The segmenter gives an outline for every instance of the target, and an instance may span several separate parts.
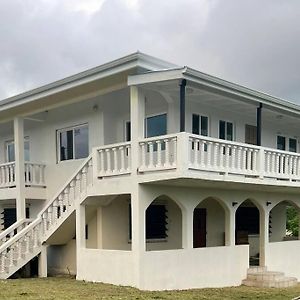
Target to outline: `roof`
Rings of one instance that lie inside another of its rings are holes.
[[[132,54],[120,58],[85,71],[65,78],[43,86],[0,101],[0,111],[3,111],[56,93],[89,82],[135,68],[141,68],[143,72],[136,75],[132,75],[128,77],[128,85],[138,85],[163,81],[184,79],[202,86],[208,87],[232,95],[238,96],[254,104],[258,103],[262,103],[267,106],[279,109],[293,114],[300,115],[300,106],[292,102],[257,91],[222,79],[193,69],[188,67],[182,67],[157,58],[138,51]]]
[[[29,102],[50,94],[54,94],[62,90],[103,77],[115,74],[122,71],[129,70],[135,67],[139,67],[148,70],[162,70],[177,67],[176,65],[138,51],[131,54],[93,68],[79,73],[48,84],[11,97],[0,100],[0,111],[4,110],[12,106],[16,106],[25,102]]]

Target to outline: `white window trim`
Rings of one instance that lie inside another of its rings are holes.
[[[221,119],[219,119],[218,122],[218,138],[221,138],[219,137],[220,127],[220,121],[222,121],[226,122],[225,134],[226,136],[227,123],[232,123],[233,127],[233,137],[232,141],[235,141],[236,140],[235,131],[236,133],[235,126],[235,122],[231,120]],[[227,140],[226,138],[225,140]]]
[[[65,160],[61,160],[60,153],[60,133],[72,130],[74,135],[74,130],[81,127],[87,126],[88,128],[88,136],[89,134],[89,124],[87,123],[84,123],[80,124],[63,128],[59,129],[56,130],[56,143],[57,151],[56,149],[57,155],[57,163],[62,163],[70,161],[79,160],[75,158],[75,139],[73,135],[73,158],[71,159]],[[88,148],[90,148],[89,146],[88,144]]]
[[[147,138],[147,119],[150,118],[159,116],[164,115],[166,115],[166,132],[167,130],[166,134],[168,134],[168,115],[166,111],[164,112],[160,112],[158,113],[145,115],[144,122],[144,128],[145,126],[144,131],[145,131],[144,134],[145,138]]]
[[[210,135],[211,133],[211,129],[210,116],[206,114],[196,112],[192,112],[191,119],[191,133],[193,129],[192,125],[193,121],[193,115],[198,115],[199,117],[199,131],[201,134],[201,117],[207,117],[208,119],[208,133],[207,137],[208,137],[212,136]],[[201,135],[200,133],[199,135]]]
[[[285,135],[281,133],[277,133],[275,139],[275,149],[277,149],[277,137],[280,136],[285,138],[285,150],[282,151],[286,151],[289,152],[289,139],[293,139],[296,140],[296,148],[297,146],[296,152],[292,152],[295,153],[299,153],[299,141],[297,137],[293,136]]]
[[[12,145],[13,144],[14,146],[14,139],[10,139],[6,141],[5,142],[5,160],[7,164],[9,162],[8,153],[8,145]],[[25,136],[24,139],[24,143],[28,141],[29,145],[29,157],[30,155],[30,148],[31,150],[30,140],[29,136]]]

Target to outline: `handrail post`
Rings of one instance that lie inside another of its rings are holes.
[[[188,133],[184,132],[180,132],[182,133],[178,133],[177,138],[177,146],[176,144],[177,149],[176,154],[177,152],[177,157],[174,158],[176,162],[178,173],[183,174],[187,172],[189,167],[190,161],[189,162],[190,158],[189,151],[190,153],[189,144],[189,137]]]
[[[93,164],[92,165],[92,182],[96,182],[98,178],[99,170],[98,171],[99,165],[98,156],[99,158],[98,150],[95,146],[93,149],[92,147],[92,160]]]
[[[262,179],[264,178],[265,168],[265,149],[262,147],[261,146],[259,150],[258,163],[258,167],[257,169],[259,173],[259,178]]]

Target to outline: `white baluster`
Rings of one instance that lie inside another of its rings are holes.
[[[170,165],[174,167],[176,167],[177,163],[177,137],[176,137],[171,140],[173,147],[173,159],[169,161]],[[167,156],[167,151],[165,151],[165,152]],[[169,153],[169,150],[168,151]]]
[[[113,155],[113,160],[112,169],[112,173],[117,173],[118,171],[118,160],[117,153],[117,149],[115,146],[113,149],[112,147]]]
[[[120,150],[120,154],[121,158],[120,156],[121,162],[120,160],[121,165],[120,167],[120,171],[122,174],[125,170],[125,154],[124,147],[122,146],[118,149]]]
[[[107,149],[105,150],[106,156],[107,169],[106,171],[109,176],[112,172],[111,165],[111,149]]]
[[[159,169],[162,165],[162,142],[161,140],[157,140],[156,142],[157,146],[157,166]]]
[[[209,141],[207,144],[207,168],[210,169],[211,169],[211,163],[212,147],[212,142]]]
[[[99,173],[100,175],[104,175],[105,174],[105,170],[104,157],[104,152],[103,150],[99,150],[100,160],[100,168]]]
[[[154,152],[154,148],[153,143],[151,140],[148,144],[149,146],[149,163],[148,167],[149,169],[153,169],[154,167],[153,160],[154,162],[153,156]]]

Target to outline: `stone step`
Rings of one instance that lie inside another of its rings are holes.
[[[248,272],[247,270],[248,274],[249,274],[261,272],[265,272],[267,271],[267,267],[263,266],[264,267],[260,266],[250,266],[252,267],[248,268]]]
[[[267,281],[277,281],[282,279],[283,277],[284,279],[284,274],[283,272],[279,272],[265,271],[266,272],[248,273],[247,278],[247,279],[251,280],[262,281],[260,280]]]
[[[258,280],[252,280],[246,279],[242,281],[242,284],[246,286],[253,287],[275,288],[283,288],[292,287],[296,285],[297,285],[297,279],[292,277],[284,277],[279,280],[274,281],[266,280],[256,281]]]

